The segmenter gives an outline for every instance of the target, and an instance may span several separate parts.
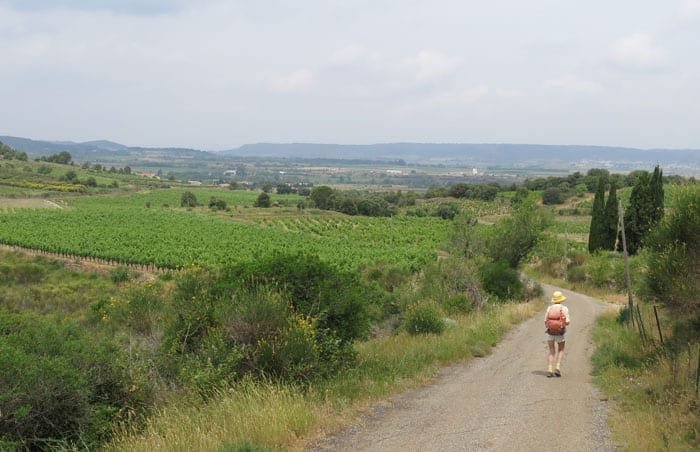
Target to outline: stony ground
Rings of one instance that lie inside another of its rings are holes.
[[[590,359],[593,348],[591,332],[596,314],[602,306],[597,300],[564,289],[572,321],[567,333],[566,352],[561,378],[546,378],[547,345],[544,336],[543,313],[521,324],[500,343],[489,356],[446,368],[432,385],[401,395],[377,407],[357,425],[313,445],[311,451],[471,451],[475,450],[524,451],[598,451],[613,450],[606,422],[606,404],[592,385]],[[550,296],[555,287],[545,286],[546,296]]]

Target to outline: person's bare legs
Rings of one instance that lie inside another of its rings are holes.
[[[560,376],[561,375],[560,370],[561,363],[563,359],[564,355],[565,345],[565,341],[562,341],[557,344],[558,346],[555,375]]]
[[[550,377],[552,376],[554,357],[555,359],[555,346],[554,341],[547,341],[549,349],[548,356],[548,369],[547,376]]]

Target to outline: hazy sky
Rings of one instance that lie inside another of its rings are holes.
[[[700,0],[249,0],[0,0],[0,134],[57,140],[109,139],[130,145],[194,147],[204,149],[223,149],[254,142],[324,142],[361,144],[403,141],[574,144],[700,148]]]

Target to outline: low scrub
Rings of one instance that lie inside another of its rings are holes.
[[[648,339],[644,344],[637,331],[623,321],[624,316],[610,313],[600,317],[594,331],[594,337],[597,347],[592,357],[595,380],[602,389],[617,400],[609,420],[616,440],[625,450],[697,450],[700,446],[700,407],[697,400],[696,387],[697,368],[700,357],[700,344],[686,342],[683,347],[661,347],[652,345]]]
[[[390,336],[357,343],[354,348],[357,355],[356,364],[350,369],[331,378],[314,382],[304,387],[267,381],[254,381],[245,378],[228,390],[219,392],[207,402],[177,403],[163,409],[138,431],[124,430],[106,450],[147,451],[159,449],[206,450],[231,450],[244,445],[252,450],[288,450],[301,449],[322,431],[333,430],[359,414],[363,406],[424,382],[432,376],[440,365],[473,356],[484,356],[508,330],[510,326],[534,314],[541,307],[540,303],[511,305],[494,305],[468,315],[456,317],[456,326],[439,335],[410,335],[405,332]]]
[[[26,449],[44,449],[53,444],[63,444],[68,449],[72,443],[89,447],[108,437],[114,422],[131,418],[143,410],[148,394],[147,385],[128,370],[124,356],[114,344],[91,337],[75,324],[29,314],[0,314],[0,405],[2,412],[0,419],[0,443],[9,448]]]
[[[403,326],[408,333],[413,335],[420,334],[440,334],[444,331],[446,327],[442,311],[436,303],[430,302],[422,302],[411,306],[406,313],[403,322]]]

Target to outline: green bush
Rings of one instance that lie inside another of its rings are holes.
[[[586,281],[587,277],[586,268],[582,266],[572,266],[567,271],[567,280],[574,283],[582,283]]]
[[[185,191],[181,196],[181,207],[192,208],[197,206],[198,202],[196,197],[193,193],[189,191]]]
[[[517,271],[509,266],[506,261],[502,260],[495,262],[489,262],[483,265],[480,270],[481,282],[484,289],[488,292],[495,296],[501,301],[505,301],[509,299],[521,299],[523,292],[523,285],[519,278]]]
[[[14,283],[23,285],[40,283],[46,276],[46,271],[43,266],[33,263],[20,262],[9,265],[0,265],[0,284]]]
[[[412,335],[423,334],[441,334],[444,330],[446,325],[443,319],[443,314],[440,308],[437,304],[430,302],[419,302],[409,307],[403,320],[403,325],[407,332]]]
[[[333,266],[320,260],[317,256],[305,254],[286,255],[281,254],[224,269],[219,280],[219,290],[229,291],[238,287],[274,286],[287,295],[293,309],[297,313],[313,318],[319,330],[328,330],[342,341],[347,342],[367,336],[371,319],[376,318],[377,310],[384,298],[377,289],[362,283],[358,274],[339,270]]]
[[[117,284],[131,280],[134,276],[133,272],[129,268],[125,266],[119,266],[114,268],[109,271],[110,277],[113,283]]]
[[[295,258],[277,256],[273,259],[213,272],[192,268],[180,276],[169,300],[165,319],[161,366],[165,375],[205,395],[246,375],[255,375],[296,382],[305,382],[332,374],[353,362],[352,340],[364,334],[365,323],[369,322],[367,298],[372,299],[374,290],[369,288],[369,295],[355,275],[341,273],[314,258],[300,256]]]
[[[0,441],[14,442],[27,449],[40,449],[53,442],[79,443],[89,447],[98,443],[110,434],[113,422],[127,419],[142,410],[148,395],[147,385],[128,371],[125,358],[119,349],[112,343],[89,336],[74,323],[27,314],[0,314],[0,405],[2,412],[0,419]]]

